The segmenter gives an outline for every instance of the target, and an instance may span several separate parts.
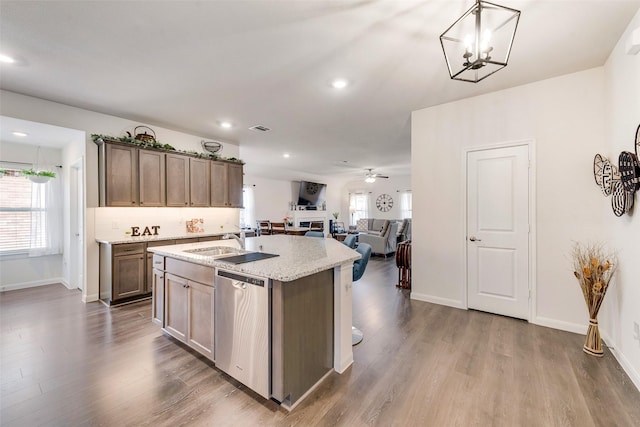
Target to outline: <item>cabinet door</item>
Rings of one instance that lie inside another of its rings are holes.
[[[188,281],[189,301],[189,315],[188,336],[187,341],[191,347],[213,360],[214,354],[214,288],[197,282]]]
[[[210,194],[210,161],[208,160],[193,158],[189,158],[189,165],[190,201],[190,206],[197,207],[208,207],[210,203],[209,200]]]
[[[153,268],[152,273],[151,287],[152,291],[152,322],[164,327],[164,296],[165,292],[164,285],[164,271]]]
[[[189,205],[189,157],[172,154],[166,154],[166,206],[183,207]]]
[[[138,205],[138,166],[137,157],[138,151],[136,147],[129,147],[116,144],[106,144],[105,177],[106,205],[118,207]]]
[[[139,187],[140,206],[165,206],[166,202],[165,195],[165,153],[146,150],[139,150],[138,154],[139,158]]]
[[[113,256],[113,301],[144,294],[145,292],[144,286],[145,280],[145,255],[141,253],[136,254]]]
[[[239,164],[228,164],[228,203],[230,207],[240,208],[243,207],[243,165]]]
[[[211,164],[211,206],[218,207],[227,207],[227,191],[228,187],[227,182],[227,164],[222,162],[217,162],[213,161]]]
[[[165,330],[174,337],[184,342],[187,342],[188,310],[188,282],[186,279],[166,273],[164,278],[165,290],[165,310],[164,314]]]

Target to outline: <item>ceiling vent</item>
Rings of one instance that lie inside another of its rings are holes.
[[[261,125],[256,125],[249,128],[251,130],[257,131],[264,132],[270,131],[271,129],[265,126]]]

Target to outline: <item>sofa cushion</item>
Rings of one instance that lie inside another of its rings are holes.
[[[356,231],[360,232],[364,232],[368,231],[368,220],[366,219],[361,219],[357,221],[356,227]]]
[[[371,227],[370,228],[371,231],[380,232],[378,233],[383,234],[385,230],[386,226],[388,226],[388,220],[378,219],[374,219]]]

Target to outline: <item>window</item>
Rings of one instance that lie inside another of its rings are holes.
[[[240,226],[244,228],[254,228],[256,224],[255,221],[255,208],[253,187],[245,185],[243,188],[243,204],[244,208],[240,210]]]
[[[368,218],[368,213],[369,195],[362,193],[351,193],[350,196],[350,205],[351,221],[351,225],[356,225],[357,221],[360,219]]]
[[[409,191],[401,192],[400,196],[401,218],[403,219],[408,218],[412,218],[412,193]]]
[[[62,197],[60,175],[44,184],[35,184],[24,177],[19,169],[4,169],[4,173],[0,181],[0,255],[27,254],[31,256],[58,254],[62,252],[61,238],[62,234],[62,214],[61,205]]]

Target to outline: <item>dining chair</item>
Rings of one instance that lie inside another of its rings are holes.
[[[258,220],[257,222],[258,228],[257,226],[258,234],[259,235],[270,235],[271,233],[271,226],[270,221],[266,220]]]
[[[341,242],[345,245],[351,248],[351,249],[355,249],[357,241],[357,236],[354,234],[349,234],[343,238],[345,239]]]
[[[307,231],[305,234],[306,237],[311,237],[324,238],[324,233],[320,231]]]
[[[357,281],[362,277],[364,273],[370,258],[372,249],[370,245],[366,243],[360,243],[356,249],[357,252],[361,254],[361,259],[354,261],[353,268],[353,275],[352,280],[354,284]],[[357,345],[363,340],[364,336],[363,332],[359,329],[352,325],[352,345]]]
[[[309,227],[310,231],[318,231],[323,232],[324,230],[324,222],[322,221],[311,221]]]
[[[284,222],[271,222],[271,234],[286,234],[286,227]]]

